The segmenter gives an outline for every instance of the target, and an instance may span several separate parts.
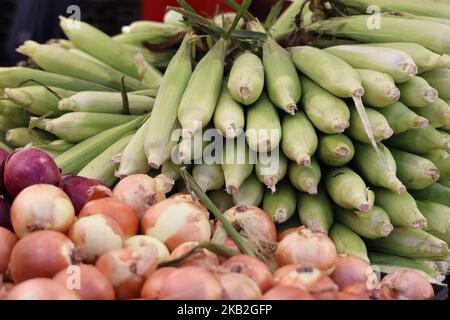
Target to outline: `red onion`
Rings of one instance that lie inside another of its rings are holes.
[[[10,216],[10,208],[8,202],[2,197],[4,196],[0,196],[0,227],[3,227],[12,230],[12,228]]]
[[[384,300],[429,300],[434,296],[434,292],[433,288],[426,278],[416,271],[406,269],[393,272],[384,277],[380,285],[380,298]]]
[[[53,280],[44,278],[36,278],[24,282],[14,287],[9,293],[7,297],[8,300],[80,300],[80,297],[74,292],[68,289],[63,285]]]
[[[10,155],[7,159],[5,164],[4,181],[5,186],[8,192],[12,197],[16,197],[23,189],[35,184],[50,184],[58,187],[61,178],[59,169],[51,157],[46,153],[38,149],[30,147],[18,150]]]
[[[5,195],[6,191],[4,187],[3,176],[4,178],[4,168],[6,160],[9,155],[7,152],[1,149],[0,150],[0,195]]]
[[[69,174],[61,175],[61,180],[59,186],[70,198],[77,214],[84,206],[88,202],[88,198],[91,188],[99,185],[103,186],[103,183],[97,180],[87,178],[79,176]]]

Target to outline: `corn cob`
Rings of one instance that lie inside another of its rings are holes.
[[[120,139],[109,147],[103,152],[87,164],[77,175],[91,179],[95,179],[103,182],[106,186],[111,187],[119,180],[114,174],[118,167],[118,165],[116,157],[120,157],[121,152],[122,152],[133,136],[133,133]]]
[[[374,239],[388,236],[394,228],[386,211],[380,207],[375,206],[369,211],[364,213],[356,211],[339,208],[336,208],[335,213],[336,219],[341,223],[349,228],[354,232],[360,236],[369,239]]]
[[[296,19],[299,14],[302,13],[302,21],[304,21],[304,12],[301,12],[302,7],[305,1],[306,0],[294,0],[284,12],[283,12],[270,29],[270,33],[273,38],[277,41],[285,38],[294,32],[297,28]],[[305,10],[309,8],[309,6],[305,6],[304,9]]]
[[[207,193],[208,196],[213,203],[222,213],[233,207],[234,205],[232,196],[231,196],[223,190],[214,190]]]
[[[278,148],[275,157],[270,156],[266,158],[259,154],[258,161],[255,166],[255,171],[257,178],[269,188],[273,192],[277,191],[276,190],[277,183],[283,179],[287,173],[288,161],[284,154],[279,152]]]
[[[397,227],[386,237],[368,241],[368,246],[378,252],[386,253],[414,259],[416,258],[433,259],[444,256],[448,254],[448,249],[447,244],[443,241],[422,230],[415,229],[407,227]]]
[[[288,182],[284,182],[279,184],[278,190],[273,193],[267,189],[264,195],[263,205],[263,209],[272,219],[276,224],[284,223],[294,215],[296,207],[296,193],[292,186]]]
[[[160,86],[163,76],[160,71],[159,71],[145,60],[144,56],[140,50],[135,57],[135,61],[139,78],[148,88],[158,90]]]
[[[220,39],[208,52],[197,65],[189,81],[178,108],[178,119],[183,129],[189,134],[193,135],[195,131],[203,128],[209,123],[213,115],[222,87],[224,67],[224,61],[227,50],[227,40]]]
[[[259,206],[263,200],[264,194],[264,188],[260,181],[256,177],[252,173],[232,195],[234,205],[246,205]]]
[[[91,61],[101,65],[104,67],[108,67],[108,65],[92,56],[85,52],[81,50],[75,48],[71,48],[66,50],[81,57],[84,59],[87,59]]]
[[[33,143],[42,139],[50,141],[54,139],[54,136],[44,131],[37,129],[33,129],[30,136],[30,129],[26,127],[17,127],[7,131],[5,137],[6,142],[10,145],[19,148],[24,147],[31,143]]]
[[[300,166],[293,162],[289,162],[288,172],[288,176],[291,183],[294,187],[300,191],[306,192],[309,194],[313,195],[317,194],[318,190],[318,186],[321,179],[321,170],[319,164],[313,157],[310,166]]]
[[[40,70],[18,67],[13,67],[11,68],[0,68],[0,88],[15,88],[20,86],[23,82],[31,80],[37,81],[43,85],[56,87],[67,90],[78,91],[86,91],[90,90],[99,91],[114,91],[112,89],[102,85],[86,81],[80,79],[47,72]],[[28,82],[23,85],[36,85],[36,82]]]
[[[343,167],[330,170],[325,177],[325,186],[328,193],[335,203],[344,208],[349,209],[355,209],[362,212],[366,212],[372,209],[374,200],[374,195],[372,191],[368,190],[364,182],[359,175],[349,168],[347,167]]]
[[[347,106],[343,100],[333,95],[306,77],[301,77],[303,87],[302,104],[308,117],[317,129],[327,134],[340,133],[349,127],[350,112]]]
[[[372,129],[374,138],[376,142],[379,142],[386,139],[390,138],[393,134],[393,130],[390,126],[386,118],[377,110],[366,108],[366,111],[369,123]],[[371,141],[365,133],[363,123],[358,115],[356,108],[350,106],[350,126],[346,133],[355,140],[365,143],[370,143]]]
[[[352,255],[360,258],[369,263],[369,260],[366,246],[363,240],[355,233],[347,227],[339,223],[335,222],[330,230],[329,235],[335,245],[337,252],[340,254]]]
[[[302,224],[303,225],[308,228],[315,232],[321,232],[327,234],[333,223],[333,213],[329,197],[323,188],[319,187],[317,195],[310,195],[302,192],[298,194],[298,198],[297,209],[299,218]]]
[[[426,153],[435,150],[440,149],[450,151],[450,139],[446,136],[438,131],[430,125],[425,128],[417,129],[411,129],[399,134],[395,135],[385,143],[389,146],[397,148],[406,151],[414,153]]]
[[[431,70],[421,75],[421,77],[427,81],[431,86],[439,92],[439,96],[444,99],[450,99],[450,89],[449,91],[450,83],[450,68],[441,68],[439,69]]]
[[[436,202],[442,204],[446,206],[450,206],[450,188],[440,183],[435,183],[422,190],[412,190],[411,193],[416,199],[425,200]]]
[[[226,190],[230,195],[234,194],[251,174],[253,170],[255,162],[253,160],[254,154],[247,146],[242,135],[236,140],[227,140],[224,147],[222,168],[225,179]]]
[[[185,164],[194,163],[201,163],[203,156],[203,150],[208,146],[209,142],[203,139],[200,131],[197,131],[193,137],[185,137],[187,136],[182,137],[176,148],[171,156],[175,156],[178,160],[175,162],[180,162]]]
[[[397,164],[398,172],[398,176],[408,189],[423,189],[437,181],[440,175],[438,168],[429,160],[423,157],[399,150],[391,149],[392,154]]]
[[[246,139],[249,147],[258,152],[267,152],[272,150],[280,145],[281,137],[281,126],[279,117],[277,111],[265,94],[263,94],[257,102],[250,107],[247,113],[246,124]]]
[[[224,185],[225,181],[224,180],[224,175],[221,166],[218,164],[197,164],[193,166],[192,175],[196,182],[197,182],[204,192],[212,190],[216,190],[221,189]]]
[[[427,83],[427,81],[420,77],[414,76],[408,81],[404,83],[398,85],[401,92],[400,100],[406,105],[412,107],[425,107],[429,104],[436,101],[438,97],[438,92]]]
[[[400,97],[400,91],[395,85],[393,78],[388,74],[376,71],[364,69],[356,69],[361,78],[363,87],[364,87],[365,94],[362,98],[363,102],[368,106],[380,108],[388,106],[397,101]]]
[[[433,230],[439,233],[445,234],[450,233],[450,208],[441,204],[428,201],[421,201],[417,200],[416,202],[418,207],[426,218],[428,222],[428,227],[425,231],[431,231]]]
[[[165,25],[178,26],[184,27],[185,26],[183,22],[183,15],[173,10],[168,9],[163,18],[163,21]]]
[[[396,135],[406,131],[410,129],[423,128],[427,127],[429,123],[428,119],[420,116],[400,102],[397,102],[387,107],[376,110],[383,115],[387,120],[389,125]],[[425,110],[427,108],[421,108],[421,110]]]
[[[20,106],[11,101],[7,100],[0,100],[0,115],[11,119],[18,126],[27,126],[30,120],[30,116],[29,113]]]
[[[174,53],[172,50],[168,50],[159,52],[150,51],[140,44],[136,45],[124,44],[124,46],[131,55],[135,56],[139,51],[143,55],[148,64],[157,68],[165,69],[168,65],[173,57]]]
[[[151,44],[158,45],[166,42],[176,35],[181,32],[185,32],[186,26],[180,23],[180,21],[175,25],[172,23],[163,23],[151,21],[136,21],[129,25],[122,28],[122,34],[116,36],[112,39],[121,43],[132,43],[136,42],[138,43],[146,41]],[[174,18],[177,20],[180,20],[180,15],[177,13],[178,18]],[[137,36],[134,39],[133,36]]]
[[[152,114],[148,121],[147,132],[144,133],[145,141],[145,151],[150,167],[158,168],[167,160],[171,153],[167,154],[167,148],[171,141],[172,130],[177,121],[178,106],[191,76],[192,70],[191,56],[192,34],[188,33],[185,37],[180,47],[168,67],[163,78],[152,112]]]
[[[32,142],[32,145],[37,148],[48,153],[54,158],[56,158],[55,154],[56,155],[58,156],[73,147],[74,145],[63,140],[54,140],[47,144],[43,144],[38,140]]]
[[[182,164],[178,165],[174,164],[171,160],[167,160],[169,161],[164,162],[161,167],[161,174],[174,181],[175,181],[179,180],[181,176],[180,169],[184,167],[186,167],[189,171],[191,166]]]
[[[264,87],[264,67],[260,58],[256,55],[249,51],[244,51],[234,62],[227,84],[228,89],[230,94],[234,100],[245,105],[249,105],[254,103],[259,99]]]
[[[450,155],[447,151],[441,150],[435,150],[421,155],[431,161],[438,169],[440,174],[439,181],[441,182],[450,180]]]
[[[293,116],[285,116],[282,120],[282,135],[281,146],[283,151],[286,156],[297,163],[298,165],[309,166],[311,162],[311,158],[318,146],[318,139],[314,127],[303,112],[298,112]]]
[[[433,103],[430,103],[427,107],[423,108],[419,108],[413,109],[417,114],[424,117],[428,119],[430,125],[436,128],[444,127],[448,123],[450,123],[450,107],[447,102],[439,98]]]
[[[224,137],[229,138],[235,138],[244,131],[245,122],[245,118],[244,114],[243,107],[232,98],[229,92],[227,87],[224,85],[215,110],[213,120],[214,126]]]
[[[384,155],[385,162],[382,162],[377,156],[374,150],[368,145],[358,143],[355,147],[356,151],[354,160],[359,173],[364,177],[366,181],[375,186],[382,187],[397,193],[407,192],[405,186],[396,176],[397,170],[396,162],[389,149],[380,143],[378,144],[379,148]]]
[[[319,160],[328,166],[337,167],[343,166],[350,162],[353,159],[355,152],[354,146],[352,142],[346,135],[342,134],[336,134],[334,135],[324,135],[319,138],[318,157]]]

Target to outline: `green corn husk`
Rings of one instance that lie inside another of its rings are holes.
[[[248,147],[245,142],[245,137],[240,136],[237,140],[227,140],[224,147],[222,168],[225,179],[226,190],[230,195],[234,194],[251,174],[253,172],[254,164],[253,158],[254,154]]]
[[[235,60],[227,83],[227,87],[232,98],[236,101],[245,105],[250,105],[256,102],[260,97],[264,87],[264,67],[260,58],[256,55],[249,51],[245,51]]]
[[[299,193],[297,207],[298,215],[301,222],[305,227],[315,232],[321,232],[327,234],[333,224],[333,212],[330,200],[327,194],[323,188],[319,187],[317,195],[310,195],[306,193]]]
[[[256,103],[249,107],[246,119],[246,140],[249,147],[258,152],[268,152],[279,146],[281,139],[281,123],[276,108],[267,97],[264,93]]]
[[[394,132],[394,134],[398,134],[406,131],[410,129],[424,128],[428,126],[429,120],[419,115],[400,102],[396,102],[388,107],[378,109],[377,111],[381,113],[387,120],[389,125]],[[419,110],[424,110],[427,108],[422,108]]]
[[[51,142],[48,144],[42,144],[42,142],[38,140],[32,141],[32,145],[37,148],[48,153],[49,154],[54,158],[55,158],[66,151],[73,147],[74,145],[63,140],[55,140]]]
[[[5,117],[1,115],[0,116],[0,132],[5,134],[8,130],[12,129],[17,127],[15,123],[9,118]]]
[[[178,108],[178,118],[181,125],[184,130],[193,135],[195,131],[203,128],[209,123],[213,116],[215,108],[221,92],[224,69],[224,61],[228,47],[227,40],[220,39],[208,52],[200,61],[193,72],[182,98]]]
[[[434,103],[430,103],[424,108],[417,108],[413,111],[419,115],[428,119],[430,125],[436,128],[444,127],[448,123],[450,123],[450,107],[447,102],[442,99],[438,98]]]
[[[440,182],[446,181],[450,181],[450,155],[447,151],[441,150],[436,150],[420,155],[431,161],[438,169],[440,174],[439,181]]]
[[[194,164],[192,171],[192,176],[202,189],[205,192],[213,190],[217,190],[222,189],[225,183],[224,176],[221,166],[218,164]]]
[[[400,194],[381,188],[374,188],[376,205],[381,207],[389,214],[392,224],[396,226],[400,226],[409,227],[417,229],[421,229],[427,227],[427,221],[418,208],[413,197],[407,192]]]
[[[135,56],[135,61],[138,74],[139,78],[147,87],[151,89],[158,90],[161,84],[163,76],[161,72],[151,65],[146,61],[144,56],[140,50]]]
[[[406,82],[398,85],[401,92],[400,100],[405,104],[410,107],[427,107],[430,103],[435,102],[438,97],[438,92],[427,83],[427,81],[420,77],[415,76]]]
[[[420,210],[426,218],[428,222],[428,227],[425,231],[431,231],[433,230],[439,233],[446,234],[450,233],[450,208],[447,206],[429,201],[422,201],[416,200],[417,205]]]
[[[307,20],[313,13],[309,10],[309,5],[304,5],[305,0],[294,0],[289,6],[278,18],[270,29],[270,33],[273,38],[277,41],[279,41],[286,38],[294,32],[297,28],[297,16],[301,13],[302,20],[303,21]],[[304,10],[301,12],[302,6]]]
[[[391,223],[389,216],[384,209],[377,206],[375,206],[369,211],[364,213],[356,211],[339,208],[336,208],[335,213],[336,219],[341,223],[349,228],[354,232],[360,236],[369,239],[375,239],[388,236],[392,231],[394,227]]]
[[[178,107],[184,92],[187,86],[192,73],[191,51],[192,41],[192,34],[188,33],[185,37],[180,47],[168,67],[163,78],[152,112],[152,114],[148,121],[148,131],[144,133],[145,141],[145,155],[147,156],[149,167],[158,168],[170,157],[170,149],[167,155],[168,146],[171,142],[171,137],[175,123],[177,123]]]
[[[378,252],[402,256],[408,258],[417,259],[415,258],[434,259],[448,255],[448,249],[447,244],[443,241],[422,230],[415,229],[407,227],[397,227],[386,237],[368,241],[368,247]]]
[[[308,166],[310,165],[312,155],[314,154],[318,146],[318,138],[313,126],[306,116],[303,112],[298,112],[293,116],[285,116],[282,120],[282,135],[281,146],[284,153],[287,157],[294,161],[299,165]]]
[[[113,187],[115,183],[119,180],[114,174],[118,167],[118,165],[116,157],[120,157],[121,152],[122,153],[126,146],[132,138],[134,134],[130,134],[120,139],[109,147],[103,152],[86,165],[78,174],[80,176],[101,181],[108,187]]]
[[[114,143],[131,132],[137,129],[145,117],[142,116],[130,122],[105,131],[82,142],[76,145],[67,151],[63,153],[54,160],[63,173],[69,173],[76,174],[91,161],[98,156]]]
[[[289,162],[288,172],[288,176],[291,183],[294,187],[300,191],[306,192],[310,194],[314,195],[318,193],[318,186],[320,182],[321,178],[321,169],[316,159],[312,157],[310,166],[300,166],[293,162]]]
[[[440,149],[450,151],[450,139],[446,136],[431,126],[429,125],[425,128],[415,129],[411,129],[399,134],[395,135],[386,142],[388,146],[397,148],[406,151],[414,153],[426,153],[435,150]]]
[[[288,164],[288,159],[284,155],[278,148],[274,157],[268,156],[267,158],[262,156],[260,153],[257,163],[255,165],[255,172],[258,179],[268,188],[273,192],[277,191],[276,190],[277,183],[282,180],[285,176],[287,172]]]
[[[3,137],[0,136],[0,150],[3,150],[9,153],[13,152],[13,151],[12,147],[7,144],[6,141],[3,140]]]
[[[366,212],[372,209],[374,200],[374,196],[372,191],[369,191],[361,177],[348,167],[343,167],[330,170],[325,177],[325,186],[328,193],[335,203],[344,208],[349,209],[355,209],[362,212]]]
[[[425,73],[421,74],[421,77],[426,80],[429,84],[431,86],[439,92],[439,96],[444,99],[450,99],[450,89],[449,91],[450,83],[450,68],[440,68],[438,69],[432,70]]]
[[[108,67],[109,66],[96,58],[81,50],[75,48],[71,48],[66,50],[77,55],[85,59],[87,59],[98,64],[99,64],[104,67]]]
[[[22,148],[35,141],[39,141],[40,139],[49,140],[49,141],[54,139],[54,136],[38,129],[34,129],[30,136],[30,129],[26,127],[20,127],[11,129],[6,132],[5,139],[8,144],[17,148]]]
[[[190,170],[190,165],[178,164],[180,165],[175,164],[170,160],[167,161],[162,164],[161,169],[161,174],[174,181],[180,180],[181,176],[180,170],[184,167]]]
[[[121,93],[98,92],[92,91],[84,91],[67,98],[60,100],[58,104],[58,109],[62,111],[85,112],[119,114],[124,112],[123,102]],[[154,104],[154,98],[133,94],[127,94],[128,98],[129,113],[135,115],[142,115],[151,111]]]
[[[214,126],[224,137],[229,138],[235,138],[244,131],[245,123],[245,117],[243,107],[233,99],[229,92],[229,89],[224,85],[216,107],[213,118]],[[224,80],[224,84],[227,82]]]
[[[414,154],[394,149],[390,149],[397,165],[398,176],[408,189],[421,190],[434,183],[439,179],[440,173],[437,167],[429,160],[423,157]]]
[[[333,95],[306,77],[301,77],[303,87],[302,104],[308,117],[317,129],[327,134],[340,133],[344,132],[349,126],[350,111],[343,100]]]
[[[228,29],[232,26],[233,22],[236,17],[237,14],[233,12],[228,12],[230,13],[222,13],[217,15],[213,17],[213,22],[219,27],[223,29]],[[238,22],[236,29],[237,30],[243,29],[245,23],[243,19],[241,18]]]
[[[35,86],[37,82],[32,82],[28,80],[38,81],[40,83],[47,86],[57,87],[62,89],[76,91],[86,91],[90,90],[101,91],[113,91],[112,89],[102,85],[62,75],[51,73],[40,70],[20,67],[14,67],[10,68],[0,68],[0,88],[15,88],[20,86],[23,82],[28,81],[24,86]]]
[[[382,108],[390,105],[397,101],[400,97],[400,90],[396,86],[392,77],[388,74],[376,71],[364,69],[356,69],[361,78],[363,86],[365,93],[362,99],[364,103],[369,106],[378,108]]]
[[[263,200],[264,194],[264,188],[260,181],[256,177],[253,173],[247,178],[245,180],[236,191],[232,195],[234,205],[244,205],[259,206]]]
[[[294,215],[296,207],[296,193],[292,186],[289,183],[285,182],[279,184],[278,190],[273,193],[267,189],[264,195],[263,205],[263,209],[272,219],[276,224],[284,223]]]
[[[366,246],[364,242],[357,234],[352,231],[347,227],[339,223],[335,222],[330,230],[329,235],[335,245],[338,254],[352,255],[360,258],[369,263],[369,260]]]
[[[440,183],[435,183],[422,190],[414,190],[410,192],[416,199],[425,200],[436,202],[442,204],[446,206],[450,206],[450,188]]]
[[[317,155],[319,160],[328,166],[337,167],[343,166],[350,162],[353,159],[355,152],[354,146],[352,142],[346,135],[342,134],[336,134],[332,135],[324,135],[319,138],[319,145]]]
[[[45,115],[51,112],[54,117],[64,113],[57,109],[59,98],[67,98],[76,93],[74,92],[52,87],[48,88],[54,92],[52,92],[42,86],[29,86],[31,87],[15,88],[13,89],[5,88],[5,94],[10,100],[24,108],[25,110],[34,115],[41,116]]]
[[[209,191],[207,194],[210,199],[219,210],[223,213],[234,206],[235,206],[233,200],[232,196],[227,193],[226,191],[222,190],[212,190],[214,191]]]
[[[366,108],[366,111],[369,122],[372,129],[375,141],[378,142],[390,138],[393,134],[393,130],[390,126],[386,118],[377,110]],[[366,134],[363,124],[357,112],[356,108],[350,106],[350,126],[346,133],[352,138],[360,142],[366,143],[370,143],[370,140]]]
[[[383,161],[378,158],[376,153],[370,145],[358,143],[355,147],[356,150],[354,160],[359,173],[363,176],[364,179],[372,185],[385,188],[397,193],[407,192],[405,186],[397,177],[397,166],[394,158],[389,149],[379,142],[378,146],[384,156]]]
[[[139,51],[143,55],[148,64],[157,68],[164,69],[167,67],[174,55],[173,50],[168,50],[159,52],[155,52],[148,49],[141,45],[136,45],[124,44],[124,46],[131,55],[135,56]]]
[[[30,115],[25,109],[11,101],[7,100],[0,100],[0,115],[11,119],[18,126],[27,126],[30,120]]]
[[[42,121],[45,130],[70,143],[78,143],[107,130],[127,123],[138,118],[138,116],[110,114],[75,112],[72,112],[55,119],[46,119]]]
[[[184,24],[180,27],[179,21],[176,25],[151,21],[136,21],[130,25],[122,28],[123,33],[112,38],[119,43],[129,43],[134,44],[136,43],[147,42],[151,44],[156,45],[162,44],[168,41],[173,37],[182,32],[186,32],[186,28]]]
[[[182,137],[172,155],[172,159],[179,159],[175,162],[180,162],[186,164],[201,162],[201,160],[203,157],[203,153],[204,149],[208,146],[209,142],[202,140],[202,136],[200,131],[197,131],[194,137],[185,137],[187,136]]]

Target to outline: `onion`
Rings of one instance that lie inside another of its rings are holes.
[[[104,185],[100,181],[79,176],[69,174],[61,175],[61,180],[58,186],[68,195],[71,200],[77,214],[81,210],[88,201],[91,190],[93,186]]]
[[[146,278],[157,268],[157,254],[156,250],[153,250],[153,255],[147,254],[142,256],[131,249],[120,249],[110,251],[102,255],[97,261],[96,266],[111,282],[115,290],[116,298],[123,300],[138,298]]]
[[[219,300],[222,296],[222,287],[218,279],[210,272],[202,268],[196,267],[187,267],[178,269],[169,274],[166,278],[161,289],[159,297],[160,300]]]
[[[1,283],[0,281],[0,301],[2,300],[6,300],[8,293],[14,288],[14,284],[10,283]]]
[[[198,199],[194,199],[190,194],[181,192],[179,193],[173,194],[173,195],[169,197],[169,199],[180,200],[191,202],[193,202],[202,209],[202,211],[205,215],[208,220],[210,216],[210,214],[209,212]]]
[[[434,294],[433,288],[426,278],[417,272],[412,270],[406,270],[406,269],[390,273],[383,278],[380,285],[380,298],[384,300],[428,300],[433,298]]]
[[[316,293],[328,291],[338,291],[337,285],[326,275],[320,270],[316,268],[307,266],[291,265],[286,265],[275,272],[274,276],[277,286],[292,286],[308,291],[312,293]]]
[[[368,300],[366,297],[346,292],[323,292],[315,294],[315,298],[318,300]]]
[[[308,292],[299,288],[291,286],[276,286],[265,293],[261,299],[262,300],[315,300],[314,296],[313,296]]]
[[[274,280],[272,274],[267,266],[257,258],[252,257],[244,255],[240,255],[232,257],[222,264],[224,268],[231,272],[240,273],[247,276],[251,279],[255,281],[258,285],[263,293],[272,288],[274,284]]]
[[[179,267],[195,266],[196,267],[206,268],[207,269],[219,265],[219,260],[217,255],[210,251],[204,248],[198,248],[195,253],[178,264]],[[192,249],[200,244],[197,242],[187,242],[180,245],[173,250],[170,256],[170,261],[178,258],[192,250]]]
[[[155,238],[149,236],[141,235],[137,235],[127,239],[125,242],[125,247],[131,249],[136,252],[142,254],[149,250],[148,247],[157,249],[158,259],[158,263],[164,262],[169,259],[170,254],[166,246],[159,240]]]
[[[6,228],[0,227],[0,285],[1,283],[1,279],[3,274],[7,271],[9,262],[10,262],[11,253],[18,240],[17,236]]]
[[[7,300],[80,300],[80,297],[74,292],[68,289],[63,285],[53,280],[44,278],[37,278],[30,280],[26,281],[16,286],[11,290],[7,296]]]
[[[141,222],[143,232],[147,235],[154,237],[163,242],[170,251],[174,250],[178,246],[183,243],[193,241],[200,242],[209,241],[211,236],[211,227],[206,214],[205,209],[196,202],[185,199],[167,199],[152,206],[145,214]]]
[[[42,277],[52,278],[56,273],[70,265],[78,262],[75,246],[71,240],[63,234],[55,231],[46,230],[36,232],[29,234],[18,241],[12,252],[9,266],[13,280],[17,283],[33,278]]]
[[[58,272],[53,278],[53,280],[63,285],[67,288],[75,292],[84,300],[114,300],[115,298],[114,288],[108,278],[96,268],[91,265],[79,264],[81,265],[71,266]]]
[[[245,275],[231,272],[222,272],[218,271],[214,273],[219,280],[222,286],[222,300],[259,300],[262,296],[261,291],[257,283]]]
[[[177,270],[176,268],[172,267],[162,268],[157,270],[150,275],[145,282],[141,294],[141,298],[148,300],[155,300],[159,298],[162,287],[167,277],[173,272]]]
[[[23,189],[35,184],[50,184],[58,187],[61,178],[59,169],[51,157],[46,153],[38,149],[30,147],[28,148],[21,149],[11,154],[6,161],[5,165],[4,180],[5,187],[10,195],[15,198]]]
[[[372,295],[372,289],[369,289],[368,286],[367,282],[356,282],[346,286],[341,289],[342,292],[350,293],[358,296],[366,298],[367,300],[371,299]]]
[[[279,266],[294,264],[312,266],[321,270],[328,274],[332,272],[335,266],[337,258],[337,253],[334,244],[328,236],[319,232],[314,232],[309,229],[301,227],[287,236],[280,242],[276,251],[276,260]]]
[[[292,233],[296,232],[299,227],[292,227],[294,228],[290,228],[285,230],[278,234],[278,238],[277,236],[278,242],[281,242],[284,238]]]
[[[339,287],[341,289],[346,286],[356,282],[362,282],[368,284],[368,281],[371,280],[376,279],[376,276],[369,264],[365,261],[355,256],[349,255],[338,255],[336,262],[336,266],[333,272],[330,276],[332,279]]]
[[[10,208],[7,201],[5,200],[3,196],[0,196],[0,227],[3,227],[12,230],[12,228],[10,216]]]
[[[75,216],[75,212],[69,197],[60,189],[54,186],[46,184],[36,184],[25,189],[17,196],[12,205],[11,210],[11,221],[16,234],[21,237],[33,232],[41,230],[52,230],[64,233],[68,230],[73,223]]]
[[[78,217],[83,217],[92,215],[97,214],[102,214],[113,220],[119,224],[123,231],[126,238],[130,237],[137,234],[139,222],[135,213],[134,210],[118,200],[110,197],[111,198],[104,198],[88,202],[81,210]]]
[[[80,256],[83,262],[89,263],[93,263],[103,254],[114,249],[119,249],[123,247],[124,237],[123,232],[119,224],[113,220],[101,214],[97,214],[81,218],[75,222],[69,232],[69,236],[78,248]]]
[[[0,149],[0,195],[6,195],[6,191],[4,187],[4,183],[3,179],[4,175],[4,170],[6,159],[8,158],[9,154],[10,153],[8,153],[2,149]]]

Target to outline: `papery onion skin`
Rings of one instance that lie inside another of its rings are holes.
[[[338,255],[335,268],[333,272],[330,276],[334,282],[338,285],[340,289],[344,288],[344,287],[353,283],[358,282],[368,283],[368,280],[373,278],[375,275],[372,269],[369,264],[365,261],[357,257],[350,255]]]
[[[248,277],[242,274],[230,272],[215,272],[216,276],[219,280],[222,286],[222,300],[259,300],[262,296],[262,294],[258,284]]]
[[[70,228],[74,221],[75,217],[75,212],[70,199],[62,190],[52,185],[44,184],[35,184],[21,191],[14,201],[11,207],[11,221],[15,232],[20,238],[30,233],[41,230],[52,230],[64,233]]]
[[[84,300],[115,300],[115,294],[114,289],[108,278],[96,268],[92,265],[80,264],[79,265],[69,266],[69,267],[58,272],[53,278],[53,280],[63,285],[68,289],[72,290]]]
[[[68,237],[61,233],[54,231],[46,230],[32,233],[20,239],[15,246],[12,252],[9,266],[14,283],[19,283],[26,280],[39,277],[49,278],[53,277],[56,273],[70,265],[78,262],[74,243]]]
[[[277,238],[278,242],[280,242],[287,236],[292,233],[296,232],[296,230],[300,227],[293,227],[295,228],[290,228],[286,230],[282,231],[284,232],[279,233]]]
[[[274,274],[275,281],[277,286],[293,286],[312,293],[316,293],[330,291],[338,291],[338,287],[332,280],[332,279],[316,268],[308,266],[294,265],[286,265],[276,271]]]
[[[74,292],[68,289],[63,285],[51,279],[41,278],[36,278],[34,279],[28,280],[17,285],[11,290],[7,296],[7,300],[80,300],[80,297]]]
[[[160,292],[159,299],[162,300],[220,300],[222,296],[222,287],[218,279],[210,272],[202,268],[196,267],[187,267],[178,269],[167,276]]]
[[[169,251],[165,245],[159,240],[153,237],[142,235],[137,235],[127,239],[125,242],[125,248],[129,248],[138,253],[143,254],[147,249],[147,247],[156,248],[158,255],[158,263],[164,262],[169,259],[170,255]]]
[[[76,213],[78,214],[88,201],[91,188],[95,186],[103,186],[103,183],[97,180],[70,174],[66,174],[61,176],[59,186],[68,196],[71,200],[74,207]]]
[[[381,299],[386,300],[428,300],[433,298],[434,294],[433,288],[426,278],[417,272],[412,270],[405,270],[407,269],[393,272],[385,276],[380,283],[379,295]]]
[[[2,197],[4,196],[0,196],[0,227],[2,227],[6,228],[10,230],[13,230],[11,223],[10,214],[10,208],[8,202]]]
[[[211,268],[219,265],[219,259],[217,255],[210,251],[206,249],[202,248],[198,248],[197,252],[185,259],[180,263],[179,262],[178,267],[184,267],[191,266],[205,268]],[[200,244],[197,242],[187,242],[180,245],[173,250],[170,256],[170,261],[178,258],[189,252],[194,248]]]
[[[46,153],[35,148],[24,148],[12,153],[5,162],[4,182],[6,189],[11,196],[15,198],[23,189],[35,184],[50,184],[58,187],[61,178],[60,171],[52,158]]]
[[[291,286],[275,286],[275,287],[266,292],[262,297],[261,300],[315,300],[314,296],[308,292],[299,288]]]
[[[0,195],[6,196],[6,191],[4,185],[4,170],[6,159],[8,158],[9,154],[10,153],[8,153],[2,149],[0,149]]]
[[[1,278],[3,274],[7,271],[10,260],[11,254],[14,247],[17,244],[18,240],[17,236],[6,228],[0,227],[0,285],[1,283]]]
[[[139,222],[136,214],[133,209],[118,200],[114,198],[110,197],[111,198],[105,198],[94,200],[89,202],[83,207],[79,213],[79,218],[96,214],[102,214],[115,221],[120,225],[124,234],[125,238],[127,238],[137,234],[139,225]]]
[[[147,300],[155,300],[159,299],[161,289],[167,277],[172,273],[178,269],[171,267],[166,267],[157,270],[152,273],[147,279],[144,284],[142,288],[141,294],[141,298]]]

